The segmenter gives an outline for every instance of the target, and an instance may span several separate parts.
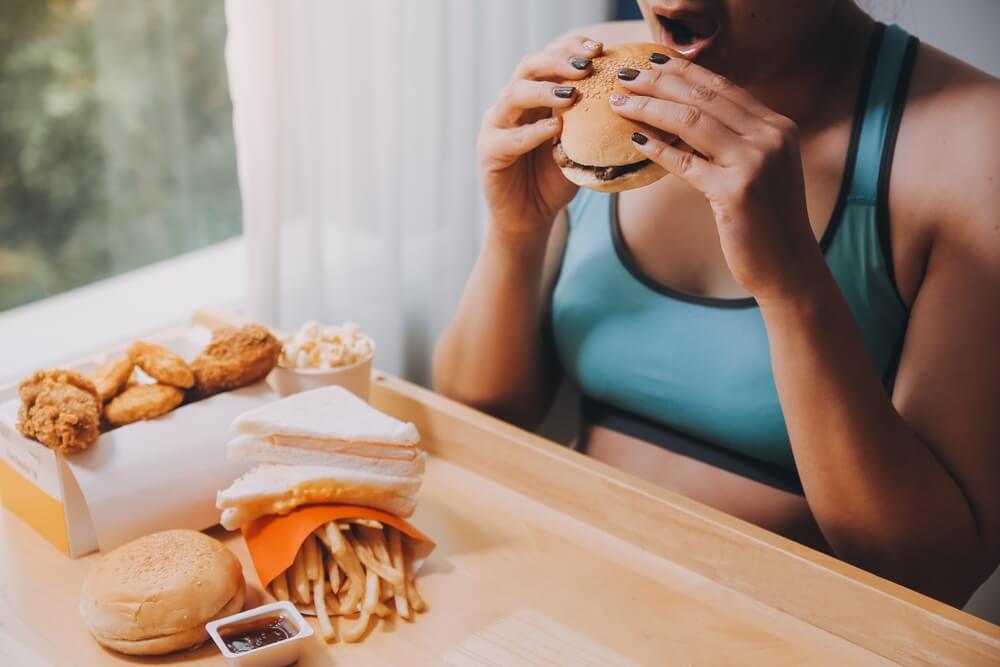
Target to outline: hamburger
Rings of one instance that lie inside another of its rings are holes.
[[[593,59],[591,76],[581,80],[563,82],[577,87],[579,97],[574,105],[562,112],[563,126],[561,135],[553,149],[553,158],[567,179],[578,185],[601,192],[618,192],[647,185],[667,174],[662,167],[645,158],[630,139],[634,131],[663,137],[663,132],[625,118],[612,110],[608,98],[613,94],[630,94],[617,77],[621,68],[644,70],[651,69],[650,54],[656,52],[678,57],[676,52],[656,43],[629,43],[606,48],[603,54]]]
[[[216,540],[193,530],[171,530],[145,536],[118,548],[101,558],[88,573],[81,591],[80,609],[85,623],[97,642],[110,649],[130,655],[159,655],[195,647],[207,639],[206,622],[242,611],[246,587],[241,565],[234,554]]]

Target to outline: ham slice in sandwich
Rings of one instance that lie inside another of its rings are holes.
[[[261,516],[286,513],[301,505],[324,503],[354,504],[372,507],[404,517],[410,516],[416,507],[415,495],[421,483],[426,455],[418,449],[419,434],[413,424],[400,421],[376,410],[350,392],[340,387],[325,387],[293,395],[243,414],[233,422],[233,428],[239,435],[226,446],[230,458],[262,462],[217,495],[217,507],[223,511],[221,522],[225,528],[234,529]]]

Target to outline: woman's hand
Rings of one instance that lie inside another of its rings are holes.
[[[477,146],[478,158],[485,196],[494,224],[504,231],[546,231],[560,209],[569,203],[577,188],[564,178],[551,156],[551,141],[561,134],[561,119],[552,116],[552,109],[571,107],[577,96],[577,88],[553,82],[582,79],[591,73],[590,60],[602,52],[603,46],[598,42],[582,37],[568,37],[552,43],[543,51],[526,56],[519,64],[496,102],[484,115]]]
[[[656,137],[638,133],[632,137],[639,151],[703,193],[712,205],[726,261],[736,280],[758,299],[797,296],[812,283],[820,268],[825,266],[808,219],[797,129],[792,120],[775,113],[723,77],[687,61],[674,58],[647,71],[623,70],[618,74],[624,86],[635,94],[611,96],[609,102],[619,114],[679,137],[698,153],[687,152]]]

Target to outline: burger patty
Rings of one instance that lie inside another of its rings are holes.
[[[593,171],[597,179],[601,181],[610,181],[629,173],[637,171],[648,165],[651,161],[647,159],[639,162],[625,165],[601,167],[580,164],[574,161],[567,156],[562,148],[561,143],[557,143],[553,152],[557,165],[564,168],[573,167]]]

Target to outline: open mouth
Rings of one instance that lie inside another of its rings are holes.
[[[689,59],[693,60],[711,43],[719,29],[719,24],[716,18],[705,14],[692,14],[684,12],[674,12],[666,10],[654,9],[656,15],[661,28],[660,35],[660,41],[665,45],[677,51]]]

